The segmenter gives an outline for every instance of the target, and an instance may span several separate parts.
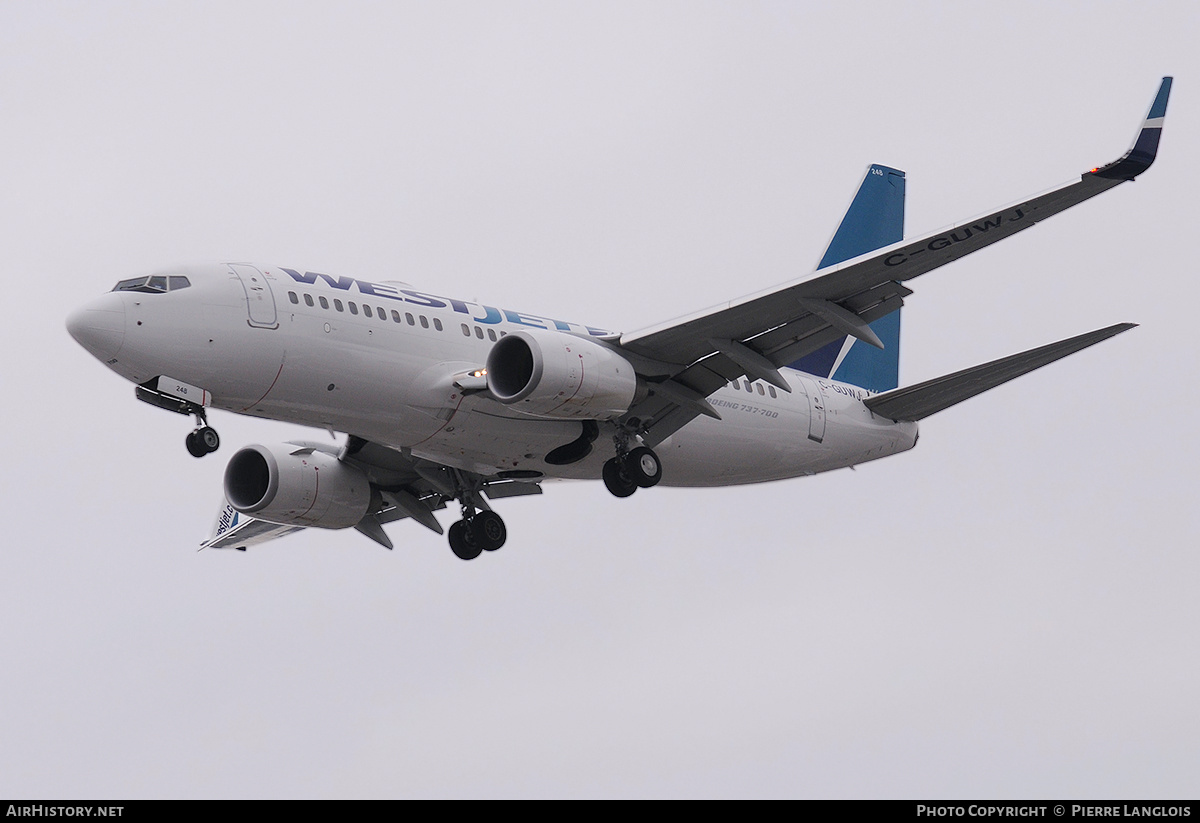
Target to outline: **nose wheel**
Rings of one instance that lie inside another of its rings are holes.
[[[199,458],[217,450],[220,444],[220,439],[215,429],[204,425],[187,435],[185,442],[188,452],[193,456]]]
[[[197,428],[186,437],[185,442],[188,452],[193,456],[199,458],[218,450],[220,443],[220,439],[215,429],[209,426],[203,407],[195,406],[191,411],[195,415]]]

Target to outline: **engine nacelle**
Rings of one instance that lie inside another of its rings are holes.
[[[372,491],[368,478],[360,470],[339,461],[335,456],[303,446],[281,444],[269,446],[250,445],[235,453],[226,468],[224,478],[225,495],[235,510],[276,524],[337,529],[354,526],[366,515],[371,503]]]
[[[634,401],[639,386],[634,367],[624,358],[610,349],[588,339],[550,330],[523,330],[506,335],[493,346],[487,360],[487,384],[492,395],[502,403],[534,416],[561,419],[612,419],[626,413]]]

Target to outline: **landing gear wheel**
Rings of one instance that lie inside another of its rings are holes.
[[[205,425],[196,432],[197,440],[203,447],[207,453],[215,452],[219,447],[220,443],[220,439],[215,429]]]
[[[220,440],[216,430],[206,425],[192,432],[186,437],[185,441],[188,452],[195,457],[199,458],[217,450],[220,444]]]
[[[624,458],[622,462],[627,476],[638,486],[644,488],[654,487],[660,480],[662,475],[662,467],[657,455],[648,447],[638,447],[631,450]]]
[[[502,547],[506,540],[506,527],[500,516],[491,511],[486,510],[478,513],[470,520],[470,529],[476,540],[484,551],[494,551]]]
[[[622,462],[614,458],[605,462],[602,472],[602,477],[607,488],[615,497],[622,498],[632,495],[638,489],[638,483],[632,478]]]
[[[454,523],[449,529],[448,536],[451,549],[456,556],[463,560],[473,560],[481,554],[483,549],[475,538],[475,533],[469,521],[461,520]]]
[[[199,441],[198,432],[194,431],[187,435],[185,442],[187,450],[191,455],[198,458],[205,456],[208,452],[204,445]]]

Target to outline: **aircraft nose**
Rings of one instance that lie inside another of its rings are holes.
[[[76,341],[100,360],[109,360],[117,354],[123,344],[125,332],[125,307],[120,295],[109,293],[85,305],[71,313],[66,322],[67,330]]]

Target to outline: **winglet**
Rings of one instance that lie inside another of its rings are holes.
[[[1151,166],[1156,156],[1166,112],[1168,100],[1173,78],[1169,76],[1163,78],[1157,94],[1154,100],[1131,149],[1119,159],[1105,166],[1093,170],[1089,173],[1101,178],[1119,180],[1132,180]]]

